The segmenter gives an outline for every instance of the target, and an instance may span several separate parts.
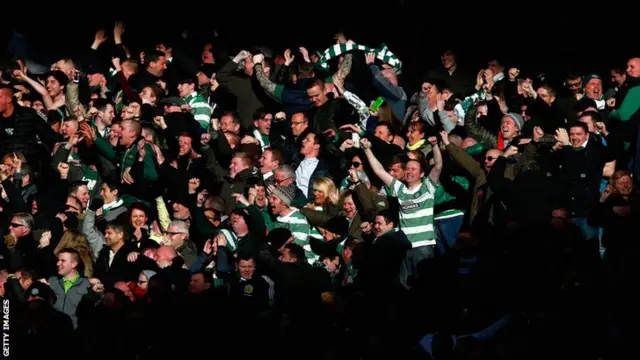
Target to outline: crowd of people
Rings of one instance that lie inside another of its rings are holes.
[[[603,74],[568,74],[557,80],[489,58],[483,69],[466,69],[452,49],[441,52],[441,67],[428,72],[416,92],[404,86],[402,60],[387,47],[361,44],[339,32],[323,49],[275,49],[259,44],[230,44],[217,34],[178,34],[135,52],[124,43],[125,25],[118,21],[110,31],[99,30],[81,58],[60,57],[52,64],[40,64],[23,37],[12,40],[13,56],[2,63],[0,91],[1,200],[0,295],[10,303],[10,352],[14,358],[35,358],[61,350],[67,358],[143,359],[227,354],[238,359],[272,356],[288,359],[535,359],[544,358],[631,359],[638,315],[635,254],[640,170],[640,58],[633,58]]]

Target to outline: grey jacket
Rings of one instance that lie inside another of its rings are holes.
[[[74,328],[77,328],[77,318],[76,313],[78,306],[84,295],[88,293],[91,286],[89,280],[85,277],[80,277],[69,290],[65,294],[62,277],[55,276],[48,279],[50,287],[56,296],[56,301],[54,305],[55,309],[67,315],[71,318]]]

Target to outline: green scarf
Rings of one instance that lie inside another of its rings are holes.
[[[454,110],[458,121],[458,125],[464,125],[464,119],[466,114],[471,107],[476,104],[481,100],[485,98],[484,90],[480,89],[475,93],[470,96],[468,96],[461,102],[455,105]]]
[[[268,135],[265,135],[259,132],[259,131],[256,127],[253,131],[254,138],[256,138],[260,144],[262,150],[264,150],[271,147]]]
[[[356,50],[375,53],[376,58],[393,67],[399,75],[401,72],[402,64],[395,54],[391,52],[385,44],[381,44],[380,48],[372,48],[367,46],[355,44],[336,44],[325,50],[317,63],[320,68],[326,70],[329,68],[328,63],[329,60],[352,50]]]

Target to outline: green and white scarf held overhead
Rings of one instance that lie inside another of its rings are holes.
[[[376,58],[393,67],[399,75],[401,72],[402,63],[395,54],[391,52],[385,44],[382,44],[380,48],[373,48],[366,46],[353,43],[348,43],[346,44],[337,44],[328,48],[322,53],[321,57],[317,63],[319,67],[325,70],[329,68],[328,61],[349,51],[356,50],[375,53]]]

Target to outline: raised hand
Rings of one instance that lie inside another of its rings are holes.
[[[371,149],[371,144],[368,139],[364,138],[363,138],[360,140],[361,148],[365,150],[370,149]]]
[[[200,187],[201,182],[199,178],[192,178],[189,180],[188,187],[189,194],[195,194],[197,189]]]
[[[116,21],[118,22],[115,22],[113,32],[114,36],[114,40],[116,44],[120,44],[122,39],[122,35],[124,34],[125,30],[125,26],[123,22],[120,21]]]
[[[70,167],[69,168],[69,164],[60,162],[57,167],[57,169],[61,176],[61,178],[66,179],[68,175]]]
[[[285,65],[286,66],[288,66],[294,61],[295,57],[291,52],[291,49],[286,49],[284,53]]]
[[[537,127],[534,127],[533,136],[533,141],[537,142],[541,141],[539,140],[544,136],[544,132],[539,126],[535,126]]]
[[[365,60],[366,64],[373,64],[375,61],[375,54],[372,52],[370,52],[365,55]]]
[[[201,145],[204,146],[208,146],[209,143],[211,139],[211,136],[208,134],[202,134],[200,140]]]
[[[93,44],[95,48],[99,47],[102,44],[107,40],[107,37],[105,35],[105,30],[103,29],[98,29],[100,30],[96,31],[94,38],[94,42]]]
[[[305,62],[310,63],[311,63],[308,50],[304,47],[299,47],[299,50],[302,55]]]
[[[442,141],[445,146],[449,145],[450,141],[449,142],[449,137],[447,132],[443,130],[443,131],[440,132],[440,134]]]
[[[608,107],[613,108],[615,107],[616,103],[616,99],[614,98],[609,98],[611,99],[607,99],[606,104]]]
[[[156,125],[161,129],[166,129],[167,127],[165,120],[163,116],[155,116],[153,120],[155,125]]]

